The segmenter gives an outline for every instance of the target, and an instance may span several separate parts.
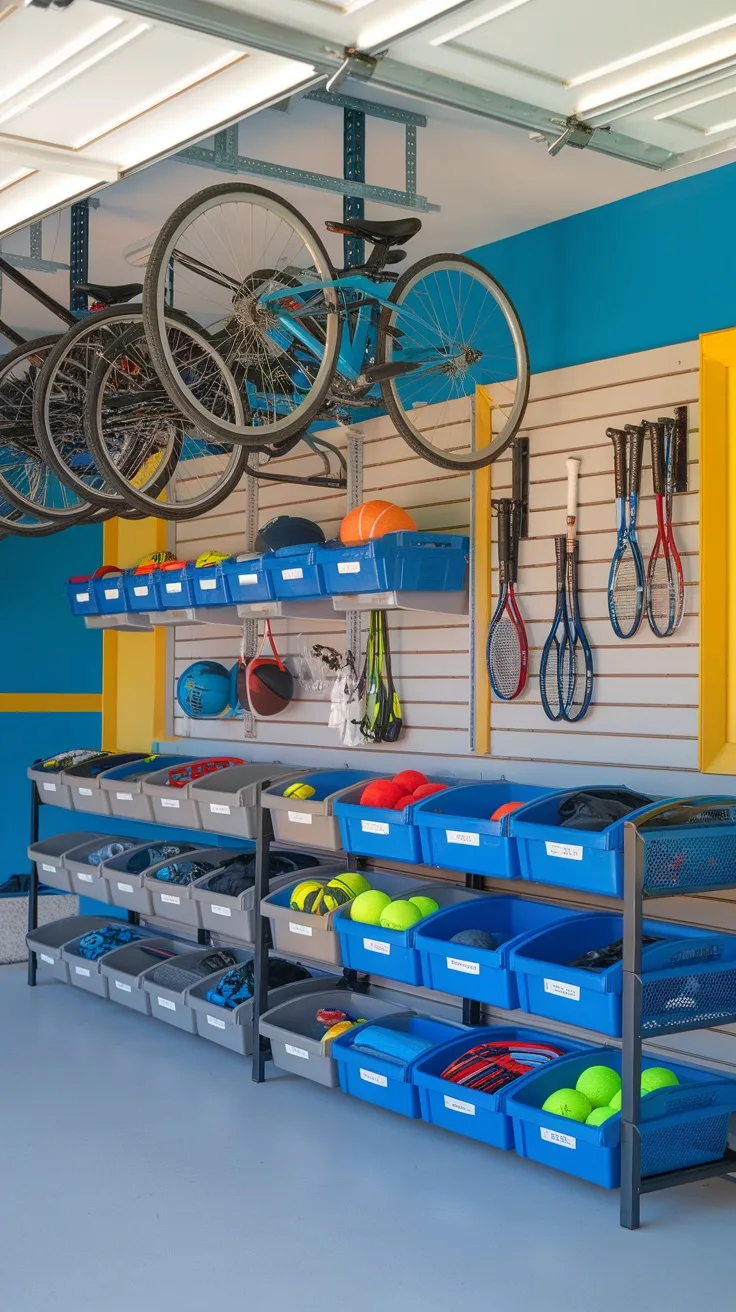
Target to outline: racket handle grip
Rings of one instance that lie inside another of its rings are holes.
[[[664,425],[660,423],[650,423],[648,426],[651,445],[652,473],[654,492],[656,496],[663,496],[665,492],[665,480],[666,482],[664,455]]]
[[[566,535],[556,535],[555,540],[556,580],[556,592],[558,596],[562,591],[565,585],[566,553]]]
[[[629,478],[628,489],[629,497],[639,495],[641,480],[645,430],[643,425],[626,427],[630,442],[629,463]]]
[[[627,490],[626,475],[626,433],[620,430],[609,428],[606,435],[612,440],[614,448],[614,461],[615,495],[617,500],[623,499],[626,495]]]
[[[499,582],[501,586],[506,585],[509,580],[510,550],[511,508],[511,502],[507,499],[501,499],[498,504],[498,548]]]
[[[567,513],[568,521],[572,520],[574,522],[577,516],[578,500],[578,485],[579,473],[581,461],[577,458],[573,457],[569,457],[566,462],[568,486],[567,493]]]

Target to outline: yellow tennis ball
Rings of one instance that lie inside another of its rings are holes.
[[[361,874],[347,872],[332,879],[326,885],[324,893],[324,906],[326,911],[331,911],[351,901],[359,894],[370,891],[371,885]]]
[[[290,909],[316,915],[323,915],[323,908],[324,886],[319,882],[312,880],[304,880],[293,889],[290,899]]]
[[[309,799],[315,795],[316,789],[306,782],[294,782],[285,788],[283,796],[287,798]]]

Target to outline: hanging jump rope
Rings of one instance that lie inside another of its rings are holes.
[[[360,727],[363,738],[372,743],[395,743],[402,732],[403,725],[401,705],[393,680],[387,622],[384,611],[371,611],[365,661],[359,687],[359,694],[364,700],[364,714]]]

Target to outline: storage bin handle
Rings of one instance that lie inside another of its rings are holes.
[[[685,1115],[694,1111],[710,1108],[717,1110],[726,1109],[732,1112],[736,1107],[736,1084],[732,1081],[726,1082],[722,1079],[715,1078],[712,1082],[667,1086],[646,1095],[642,1100],[642,1108],[646,1108],[646,1118],[642,1117],[642,1122]]]
[[[121,567],[110,565],[106,565],[98,568],[91,577],[94,581],[110,574],[121,574],[124,572]]]
[[[720,809],[736,808],[736,797],[707,795],[698,795],[685,798],[671,798],[641,810],[628,821],[638,829],[649,824],[659,816],[674,810],[690,811],[692,813]],[[692,819],[692,814],[683,818],[683,825],[668,825],[667,828],[676,829],[686,827]],[[646,833],[641,835],[646,839]]]
[[[646,972],[681,966],[683,974],[687,974],[692,969],[718,961],[736,961],[736,935],[712,935],[704,934],[702,938],[696,937],[652,945],[644,951],[644,968]]]

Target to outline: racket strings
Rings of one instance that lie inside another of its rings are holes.
[[[656,545],[649,564],[647,588],[648,613],[651,626],[658,635],[667,636],[674,628],[678,607],[678,591],[675,571],[671,555],[665,552],[660,538]]]
[[[555,718],[559,718],[561,712],[562,702],[560,682],[560,651],[558,638],[554,638],[544,654],[542,667],[540,671],[541,687],[549,710]]]
[[[611,601],[617,624],[621,631],[628,636],[637,625],[640,618],[642,599],[642,582],[634,553],[629,543],[615,560],[610,593]]]
[[[505,700],[512,700],[518,693],[523,677],[525,666],[523,643],[517,627],[507,610],[504,610],[493,628],[489,637],[489,666],[493,688],[498,697]]]

